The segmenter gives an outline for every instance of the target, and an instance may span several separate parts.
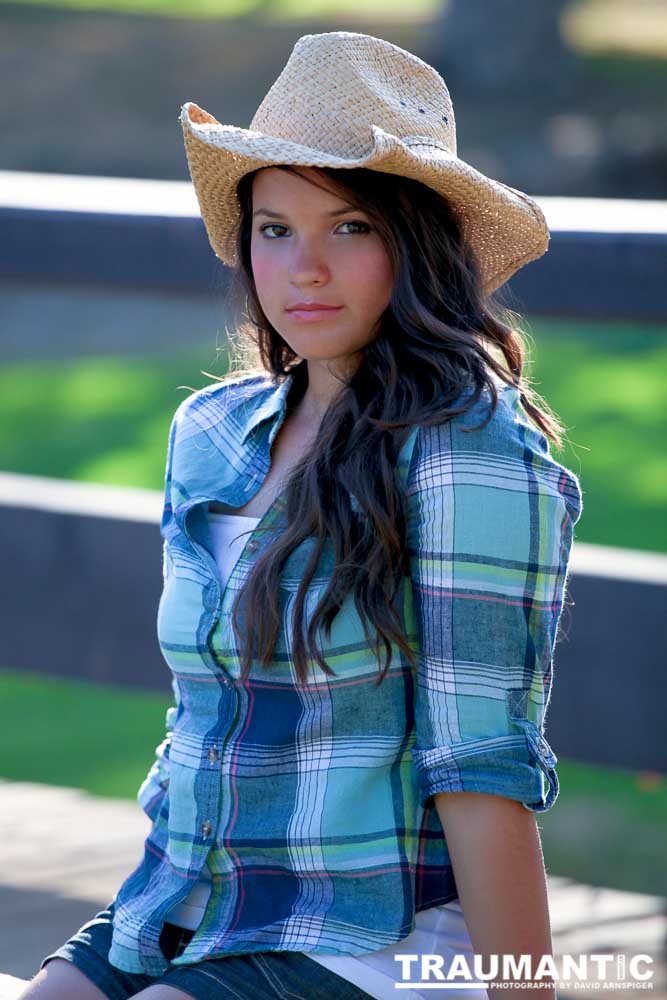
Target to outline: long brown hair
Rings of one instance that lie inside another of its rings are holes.
[[[522,407],[558,449],[562,448],[564,427],[527,380],[525,334],[518,329],[518,314],[484,293],[476,263],[447,200],[432,189],[410,178],[363,169],[311,168],[331,186],[322,185],[293,166],[280,166],[327,190],[335,189],[355,208],[365,212],[383,240],[393,266],[394,278],[390,303],[381,318],[376,337],[363,351],[363,360],[325,412],[314,449],[288,479],[283,495],[288,525],[256,563],[232,605],[232,622],[241,650],[241,680],[247,680],[254,655],[265,668],[272,663],[280,624],[279,587],[281,569],[292,552],[308,538],[315,538],[296,596],[291,651],[298,682],[307,683],[310,656],[327,675],[336,676],[317,647],[316,636],[321,623],[329,640],[333,620],[350,590],[369,642],[374,628],[374,649],[379,662],[381,642],[386,655],[376,683],[381,683],[391,664],[391,643],[396,643],[414,665],[414,657],[394,604],[402,576],[408,572],[405,504],[394,473],[399,448],[415,424],[431,426],[468,411],[488,387],[492,401],[491,419],[499,398],[490,368],[500,379],[519,388]],[[253,172],[243,176],[237,188],[242,217],[237,239],[239,266],[233,271],[230,296],[242,318],[231,346],[243,360],[243,373],[269,373],[277,384],[291,372],[294,380],[287,407],[294,407],[307,388],[307,368],[265,316],[258,299],[251,266]],[[327,587],[312,614],[304,637],[304,603],[328,537],[336,557]],[[452,405],[470,384],[475,389],[458,408]],[[240,626],[240,606],[244,606],[244,627]]]

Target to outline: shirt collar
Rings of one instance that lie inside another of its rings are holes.
[[[288,374],[283,381],[277,384],[273,383],[269,387],[261,402],[256,409],[250,408],[243,425],[241,443],[244,444],[252,432],[264,421],[275,416],[286,409],[287,397],[294,378],[294,374]]]

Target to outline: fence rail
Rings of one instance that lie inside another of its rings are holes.
[[[160,522],[162,492],[56,480],[0,472],[1,533],[7,584],[2,603],[0,637],[2,664],[8,667],[170,693],[169,674],[160,652],[156,634],[156,613],[162,586]],[[555,650],[553,692],[547,716],[548,739],[556,754],[592,763],[667,772],[667,748],[663,736],[667,692],[665,619],[667,615],[667,556],[574,542],[566,599]]]
[[[208,291],[225,285],[229,271],[213,256],[199,212],[193,186],[188,182],[0,171],[0,226],[5,237],[0,243],[0,279],[53,281],[187,292]],[[667,254],[667,201],[548,197],[537,197],[551,231],[550,249],[543,257],[521,269],[504,288],[513,298],[506,304],[539,315],[662,323],[667,317],[664,283]]]

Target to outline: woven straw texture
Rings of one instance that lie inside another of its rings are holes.
[[[527,263],[543,255],[548,250],[549,230],[539,205],[526,194],[485,175],[457,156],[455,116],[448,88],[438,72],[415,55],[383,39],[354,32],[338,31],[300,36],[286,64],[255,113],[249,129],[223,124],[192,101],[183,104],[180,116],[189,168],[207,233],[215,255],[226,265],[237,266],[236,240],[241,214],[235,186],[244,174],[275,163],[348,169],[359,167],[406,176],[426,184],[447,198],[479,265],[486,295],[491,293]]]

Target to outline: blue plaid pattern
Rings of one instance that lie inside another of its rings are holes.
[[[175,966],[232,954],[279,950],[356,956],[399,942],[413,930],[416,912],[457,898],[453,869],[432,795],[440,791],[475,791],[510,797],[534,812],[550,809],[558,793],[557,761],[543,734],[551,686],[553,654],[564,597],[573,530],[583,507],[578,477],[550,456],[547,438],[528,420],[515,389],[501,383],[498,410],[484,429],[468,431],[487,415],[488,393],[466,414],[434,427],[413,427],[400,450],[396,473],[407,496],[409,575],[403,578],[397,606],[419,666],[411,667],[397,646],[385,681],[376,687],[378,667],[350,594],[320,647],[337,676],[329,678],[313,662],[308,684],[297,683],[290,655],[291,622],[296,590],[313,542],[309,538],[286,562],[280,586],[281,630],[271,669],[255,666],[247,683],[241,686],[239,655],[230,620],[231,605],[254,563],[285,524],[284,499],[280,495],[252,531],[225,587],[221,587],[205,514],[210,499],[239,508],[256,492],[269,471],[271,445],[281,425],[293,375],[278,385],[264,375],[231,379],[194,392],[178,406],[169,432],[162,524],[164,584],[157,616],[158,641],[171,674],[175,701],[166,715],[166,733],[137,797],[152,823],[141,861],[117,891],[110,962],[125,971],[161,975],[168,966],[158,944],[164,917],[191,889],[206,864],[212,876],[212,893],[201,924]],[[312,610],[325,588],[335,554],[327,547],[308,599]]]

